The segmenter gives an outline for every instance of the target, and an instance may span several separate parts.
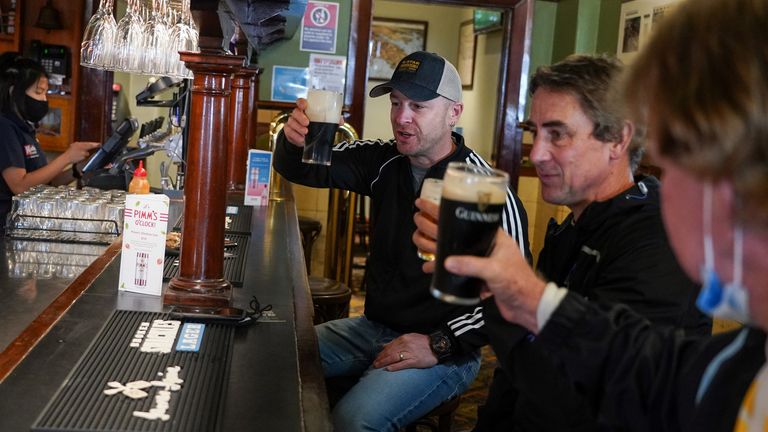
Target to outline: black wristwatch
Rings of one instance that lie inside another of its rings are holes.
[[[439,363],[441,363],[451,356],[452,352],[452,343],[450,337],[441,331],[432,332],[429,336],[430,349],[437,358]]]

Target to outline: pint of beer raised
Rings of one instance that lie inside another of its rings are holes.
[[[422,183],[420,195],[420,198],[427,200],[439,205],[440,203],[442,191],[442,180],[434,178],[425,178]],[[417,250],[417,254],[422,260],[429,261],[434,261],[436,257],[433,253],[420,250]],[[434,221],[429,215],[422,213],[424,217]]]
[[[468,305],[477,304],[480,300],[480,291],[483,283],[480,279],[452,274],[444,268],[444,260],[451,255],[465,255],[486,256],[490,253],[497,229],[500,224],[505,203],[509,177],[505,172],[459,162],[450,162],[443,180],[443,188],[439,214],[436,265],[431,284],[430,291],[435,297],[449,303]]]
[[[343,95],[338,92],[326,90],[310,89],[307,95],[308,106],[305,112],[310,121],[306,137],[302,161],[307,163],[331,165],[331,153],[339,123],[343,101]]]

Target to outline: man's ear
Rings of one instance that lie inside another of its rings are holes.
[[[627,155],[630,144],[635,131],[635,127],[633,123],[629,121],[625,121],[621,131],[620,141],[615,141],[610,143],[610,155],[611,159],[619,159]]]
[[[455,126],[458,122],[463,112],[463,103],[459,102],[453,102],[450,108],[450,116],[449,123]]]

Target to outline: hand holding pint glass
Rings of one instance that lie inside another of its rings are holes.
[[[431,295],[448,303],[471,305],[478,303],[483,282],[479,279],[450,273],[444,267],[445,260],[448,256],[463,255],[488,256],[493,246],[493,241],[501,221],[503,210],[506,203],[506,195],[509,175],[503,171],[481,167],[460,162],[450,162],[444,177],[439,216],[436,265],[430,289]]]
[[[305,163],[331,165],[331,155],[340,118],[343,101],[343,94],[334,91],[315,89],[308,89],[307,102],[308,106],[305,112],[309,120],[308,132],[306,136],[302,160]]]
[[[442,179],[430,178],[425,178],[422,183],[421,189],[420,198],[424,199],[439,205],[441,198],[443,183]],[[436,257],[433,253],[417,249],[417,254],[423,261],[434,261]],[[435,222],[427,213],[422,214],[427,218]]]

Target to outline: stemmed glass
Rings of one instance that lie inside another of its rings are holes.
[[[185,78],[191,78],[192,74],[180,59],[179,51],[198,51],[199,34],[192,19],[190,11],[190,0],[182,0],[181,11],[180,17],[177,23],[171,28],[169,52],[167,57],[168,61],[166,66],[167,74],[170,75]]]
[[[97,11],[90,19],[85,30],[81,47],[81,65],[102,68],[106,68],[111,66],[114,40],[117,24],[112,13],[114,0],[101,0]]]
[[[117,30],[115,40],[115,57],[112,65],[115,69],[130,72],[141,72],[141,63],[144,46],[143,20],[140,14],[140,8],[141,4],[140,0],[128,0],[128,6],[125,16],[121,19],[117,25]]]
[[[143,28],[144,37],[144,49],[141,66],[141,71],[150,74],[164,74],[166,67],[166,61],[170,38],[169,37],[169,29],[166,22],[167,8],[166,0],[153,0],[152,5],[151,17],[146,21]]]

